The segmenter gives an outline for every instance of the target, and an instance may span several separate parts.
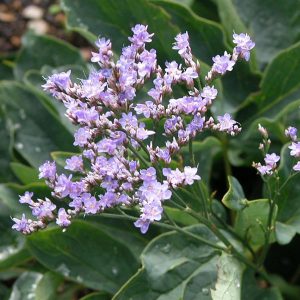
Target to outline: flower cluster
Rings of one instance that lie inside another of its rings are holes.
[[[39,169],[39,177],[44,179],[52,191],[52,197],[56,199],[56,203],[64,199],[68,206],[58,208],[49,198],[33,200],[33,194],[28,192],[20,198],[20,202],[29,205],[36,220],[26,219],[24,214],[21,219],[13,218],[14,222],[13,228],[27,234],[44,227],[53,219],[61,227],[69,226],[73,217],[81,213],[88,214],[101,213],[106,209],[118,206],[129,206],[138,208],[141,214],[135,224],[144,234],[148,229],[150,223],[161,220],[163,211],[163,203],[171,198],[174,190],[189,185],[200,179],[195,166],[173,169],[169,167],[173,156],[194,139],[198,133],[208,130],[223,132],[233,135],[237,134],[241,129],[238,123],[228,114],[217,117],[217,121],[207,113],[219,93],[210,83],[215,75],[231,71],[238,58],[249,60],[249,51],[255,46],[247,34],[234,35],[235,46],[232,56],[225,52],[224,56],[217,56],[213,58],[214,63],[205,83],[205,87],[201,87],[199,75],[200,69],[199,62],[193,58],[188,33],[177,34],[173,47],[184,61],[184,66],[174,61],[166,62],[164,67],[158,65],[155,49],[146,50],[146,44],[152,41],[153,34],[149,33],[147,26],[139,24],[132,28],[133,35],[129,37],[130,45],[123,48],[119,59],[114,60],[111,41],[101,37],[96,43],[97,51],[92,53],[91,61],[98,65],[87,77],[76,83],[71,80],[71,71],[55,74],[47,78],[43,88],[64,104],[67,118],[78,127],[74,135],[74,145],[82,149],[81,153],[68,158],[65,165],[66,174],[58,174],[55,162],[47,161]],[[148,91],[148,99],[143,103],[137,103],[136,99],[140,90],[148,79],[154,84]],[[179,98],[173,98],[173,87],[178,84],[184,86],[188,94]],[[156,141],[157,130],[164,131],[161,135],[164,145]]]
[[[263,165],[260,163],[253,163],[253,167],[255,167],[262,176],[267,175],[272,175],[277,168],[277,163],[280,159],[280,157],[274,153],[270,154],[267,153],[271,142],[269,138],[268,131],[258,123],[258,129],[261,134],[263,138],[263,143],[259,144],[259,149],[263,151],[265,164]],[[297,128],[289,126],[285,131],[285,134],[292,142],[289,147],[290,151],[290,155],[295,158],[299,160],[297,162],[293,167],[294,172],[300,171],[300,160],[299,162],[300,154],[300,143],[297,139]]]

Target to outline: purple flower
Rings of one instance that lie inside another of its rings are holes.
[[[230,59],[231,57],[232,56],[225,51],[223,56],[218,55],[212,58],[212,59],[214,63],[212,67],[213,72],[223,75],[228,71],[232,71],[233,67],[235,64],[235,62]]]
[[[43,89],[50,92],[54,95],[60,90],[68,90],[66,89],[70,87],[71,82],[70,78],[71,70],[68,71],[55,74],[54,74],[48,77],[46,82],[43,86],[42,84]]]
[[[273,173],[272,168],[271,166],[267,165],[261,165],[259,162],[256,167],[260,174],[263,175],[271,175]]]
[[[152,202],[145,204],[142,208],[142,219],[146,219],[152,222],[161,220],[161,216],[163,211],[163,209],[160,202],[158,201],[152,201]]]
[[[247,61],[249,60],[250,56],[250,50],[254,48],[255,44],[251,39],[249,35],[244,33],[238,34],[234,33],[233,36],[233,43],[237,44],[236,45],[235,50],[236,52],[239,56]]]
[[[147,31],[148,26],[140,25],[142,24],[138,24],[134,27],[132,28],[133,36],[128,38],[130,42],[132,42],[135,46],[140,47],[145,46],[143,45],[147,42],[151,42],[152,41],[151,37],[155,34],[149,34]]]
[[[113,140],[108,138],[105,138],[101,140],[97,143],[97,148],[99,153],[107,153],[111,155],[113,155],[117,147],[117,145]]]
[[[171,61],[173,62],[166,62],[166,66],[165,71],[171,80],[171,82],[176,81],[178,81],[180,79],[182,71],[179,69],[181,69],[181,65],[178,65],[176,61]]]
[[[40,203],[36,206],[32,207],[32,212],[33,216],[35,216],[40,219],[49,218],[53,219],[53,212],[56,208],[56,205],[55,205],[47,198],[46,197],[44,201],[40,200]]]
[[[298,161],[296,165],[293,166],[293,170],[298,171],[300,171],[300,161]]]
[[[143,170],[145,169],[140,170],[140,178],[145,182],[157,181],[156,180],[156,169],[153,167],[148,167],[150,168]]]
[[[231,115],[227,113],[223,115],[225,116],[218,116],[217,118],[219,122],[220,130],[221,131],[231,131],[236,123],[236,121],[232,119]]]
[[[171,158],[169,150],[166,148],[167,149],[162,149],[158,148],[158,150],[156,154],[158,158],[159,158],[163,161],[168,164],[171,163]]]
[[[181,79],[185,81],[188,85],[192,85],[194,81],[194,79],[199,77],[198,73],[191,67],[188,67],[181,75]]]
[[[68,215],[64,208],[60,208],[58,212],[58,216],[56,220],[56,224],[60,226],[61,227],[67,227],[71,224],[70,217],[71,219],[70,215]]]
[[[95,109],[95,107],[91,107],[93,108],[87,109],[88,108],[79,109],[75,111],[75,115],[77,119],[78,122],[82,122],[86,124],[89,124],[94,121],[98,120],[99,116],[98,112]]]
[[[297,129],[294,127],[291,126],[289,127],[285,130],[285,135],[293,141],[296,141],[297,139]]]
[[[185,166],[187,167],[184,167],[184,174],[185,178],[184,183],[190,185],[192,185],[194,182],[194,180],[199,180],[202,178],[198,175],[196,175],[197,173],[197,168],[193,168],[189,166]]]
[[[107,192],[103,195],[100,196],[100,205],[102,208],[106,208],[111,207],[116,204],[116,201],[117,197],[115,193],[108,191],[110,192]]]
[[[144,234],[147,232],[150,224],[150,221],[149,220],[140,218],[141,219],[139,219],[135,222],[134,223],[135,227],[140,228],[141,233]]]
[[[187,32],[182,34],[180,32],[175,38],[174,46],[171,48],[178,51],[179,55],[186,59],[191,59],[192,57],[190,51],[189,36]]]
[[[25,216],[25,214],[22,214],[22,218],[20,219],[16,218],[12,218],[12,219],[15,223],[12,227],[12,229],[14,229],[25,234],[29,234],[31,232],[30,227],[28,221]]]
[[[19,202],[22,204],[27,204],[32,205],[34,203],[32,199],[33,195],[33,193],[31,192],[26,191],[24,195],[23,196],[19,196]]]
[[[113,54],[111,50],[112,44],[111,46],[111,41],[108,39],[103,38],[99,38],[95,43],[95,45],[99,48],[99,52],[98,53],[92,52],[92,56],[91,61],[93,62],[97,62],[101,64],[108,64]]]
[[[75,140],[73,144],[73,145],[81,147],[85,147],[83,146],[87,145],[88,141],[91,137],[91,135],[90,131],[88,127],[82,127],[84,128],[80,128],[74,133]]]
[[[120,125],[124,128],[126,129],[131,128],[137,128],[138,126],[138,121],[135,115],[132,114],[132,112],[127,113],[129,114],[123,113],[122,112],[122,116],[119,120]]]
[[[291,148],[290,155],[296,157],[300,157],[300,142],[293,142],[289,147],[290,150]]]
[[[83,198],[84,207],[85,213],[90,214],[95,214],[99,211],[100,207],[100,202],[96,200],[96,198],[92,196],[89,197],[87,196]]]
[[[63,198],[67,196],[71,193],[72,193],[73,183],[71,180],[72,179],[72,175],[71,174],[68,178],[65,174],[60,174],[62,175],[58,176],[57,180],[55,183],[54,191],[59,197]]]
[[[83,160],[81,155],[75,155],[66,160],[66,164],[65,169],[69,169],[67,170],[82,172],[83,170]]]
[[[51,181],[55,180],[56,174],[56,167],[55,162],[46,161],[44,164],[39,167],[39,176],[40,180],[42,178],[49,179],[47,180]]]
[[[214,86],[210,87],[211,86],[205,86],[202,91],[201,93],[201,97],[205,99],[205,100],[209,102],[215,99],[216,97],[218,92],[217,89],[214,88]]]
[[[151,135],[155,134],[155,131],[148,130],[143,127],[139,127],[136,132],[136,138],[139,140],[144,140],[146,139]]]
[[[265,160],[266,165],[267,165],[274,169],[275,167],[276,169],[276,163],[280,160],[280,156],[279,156],[274,153],[270,154],[266,154],[266,156],[264,160]]]

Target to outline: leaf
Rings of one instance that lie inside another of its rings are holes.
[[[41,273],[33,272],[28,271],[30,272],[24,272],[17,280],[14,284],[13,287],[9,300],[27,300],[34,299],[35,297],[35,288],[43,276]]]
[[[36,287],[35,292],[35,298],[36,300],[40,299],[47,300],[56,300],[57,298],[57,290],[63,280],[63,278],[55,273],[51,272],[46,272],[43,276]]]
[[[20,163],[13,162],[9,164],[11,168],[16,177],[24,184],[29,184],[33,182],[42,182],[42,180],[38,178],[38,171],[35,169],[31,167],[24,165]]]
[[[85,296],[79,299],[82,300],[107,300],[111,299],[108,295],[102,292],[97,293],[98,292],[92,293]]]
[[[32,166],[37,167],[46,160],[50,158],[49,155],[50,152],[59,150],[64,151],[74,151],[75,147],[72,146],[73,140],[72,136],[60,122],[58,118],[47,108],[47,99],[16,82],[2,82],[0,85],[0,103],[5,110],[6,114],[6,119],[11,123],[11,128],[14,132],[14,144],[15,148]]]
[[[211,290],[212,300],[224,300],[241,299],[241,287],[242,275],[244,267],[240,262],[231,255],[225,253],[221,253],[223,254],[219,257],[218,264],[218,275],[216,284],[214,289]]]
[[[165,213],[175,222],[181,224],[185,226],[189,226],[192,225],[197,224],[200,222],[195,218],[191,216],[191,215],[184,211],[176,208],[170,207],[165,206],[164,209]]]
[[[9,216],[0,216],[0,229],[1,233],[0,238],[0,271],[16,266],[30,258],[30,254],[25,247],[24,241],[24,237],[20,234],[14,231],[13,231],[11,227],[13,223]]]
[[[237,120],[245,126],[249,127],[254,120],[261,117],[276,117],[277,114],[288,105],[294,102],[296,99],[287,97],[289,95],[300,88],[299,72],[300,66],[300,43],[298,43],[280,52],[272,61],[268,66],[265,71],[260,85],[260,89],[259,93],[251,95],[243,105],[238,108]]]
[[[291,174],[292,168],[296,162],[290,155],[290,150],[288,149],[289,143],[282,148],[280,164],[278,170],[279,181],[278,184],[281,190],[276,202],[278,206],[278,212],[277,221],[280,222],[276,227],[276,233],[280,243],[287,243],[293,236],[294,232],[300,233],[300,192],[299,177],[299,173],[293,172],[296,175],[287,181],[287,183],[283,186],[284,182],[288,179]],[[271,189],[276,190],[276,184],[275,179],[270,181]]]
[[[237,179],[232,176],[228,176],[228,180],[229,188],[228,190],[222,199],[223,204],[230,209],[238,211],[244,209],[247,205],[249,201],[245,198],[244,192],[242,187],[238,181]]]
[[[268,223],[269,207],[269,199],[258,199],[249,201],[247,207],[240,211],[238,211],[234,226],[237,233],[244,239],[248,240],[254,246],[258,247],[263,245],[265,241],[265,236],[264,231],[266,228]],[[271,227],[275,225],[274,223],[276,219],[277,211],[277,205],[273,214],[273,218],[272,222]],[[274,234],[271,234],[271,241],[274,240]]]
[[[270,61],[277,53],[279,51],[288,47],[299,40],[300,19],[298,14],[300,7],[300,3],[296,0],[292,0],[287,3],[287,2],[267,0],[266,1],[254,0],[250,2],[246,0],[231,0],[234,6],[243,23],[247,26],[254,35],[253,37],[256,44],[257,59],[262,67]]]
[[[52,158],[57,164],[58,165],[62,167],[65,167],[66,163],[66,159],[70,158],[71,156],[81,154],[79,153],[71,152],[55,151],[50,153]]]
[[[255,274],[252,269],[246,269],[243,274],[242,280],[241,291],[241,299],[244,300],[263,300],[261,299],[268,300],[283,300],[283,298],[280,293],[278,287],[275,286],[271,287],[261,287],[259,283],[256,281]]]
[[[169,232],[160,235],[149,243],[143,252],[141,257],[143,266],[118,292],[114,297],[113,300],[130,299],[134,300],[143,299],[151,300],[154,299],[164,299],[173,300],[183,299],[187,300],[192,299],[210,299],[209,290],[214,284],[216,279],[216,272],[217,252],[209,246],[177,232]],[[206,228],[202,225],[188,227],[188,230],[212,242],[216,242],[215,236]]]
[[[28,32],[23,38],[23,42],[21,50],[18,57],[16,61],[16,65],[14,71],[15,76],[18,80],[22,80],[27,70],[40,70],[43,66],[47,65],[53,67],[60,67],[66,65],[70,65],[74,64],[79,65],[84,65],[84,62],[78,49],[67,43],[52,37],[43,35],[36,35],[32,32]]]
[[[118,241],[101,230],[99,226],[96,226],[76,219],[64,234],[60,228],[55,228],[46,230],[33,234],[27,238],[27,245],[30,251],[36,258],[41,263],[51,270],[61,274],[65,277],[73,280],[93,289],[106,291],[110,293],[114,292],[136,271],[138,264],[128,247]]]
[[[275,224],[275,231],[276,239],[279,244],[284,245],[289,244],[293,238],[296,234],[296,230],[290,225],[282,223],[277,221]]]

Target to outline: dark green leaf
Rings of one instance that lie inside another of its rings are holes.
[[[236,211],[241,210],[247,206],[248,202],[245,197],[243,189],[237,179],[232,176],[228,176],[229,189],[222,199],[223,204],[227,207],[231,209]]]
[[[38,178],[38,171],[35,169],[31,167],[29,167],[20,163],[11,162],[10,165],[11,168],[16,177],[24,184],[29,184],[33,182],[37,182],[42,180]]]
[[[209,290],[214,284],[216,280],[216,266],[217,260],[216,251],[210,247],[182,234],[175,232],[169,232],[159,236],[150,243],[145,249],[141,257],[142,258],[143,268],[138,271],[120,290],[113,299],[133,299],[131,300],[145,299],[149,300],[156,299],[164,299],[173,300],[184,299],[188,300],[193,299],[210,299]],[[214,235],[202,225],[199,225],[188,228],[194,233],[213,242],[217,241]]]
[[[32,166],[37,167],[46,160],[50,158],[49,155],[50,152],[59,150],[66,151],[74,151],[75,147],[72,146],[73,140],[72,136],[60,122],[58,118],[48,109],[47,102],[49,100],[38,93],[34,92],[18,83],[12,82],[2,82],[0,85],[0,102],[6,113],[6,119],[10,121],[11,128],[14,132],[14,144],[15,148]]]
[[[102,231],[100,226],[92,225],[82,221],[75,220],[65,233],[59,228],[46,230],[36,233],[28,237],[27,244],[32,254],[44,265],[50,269],[82,284],[88,287],[113,293],[136,271],[138,264],[133,255],[127,247]]]
[[[244,239],[248,240],[254,246],[258,247],[264,244],[265,240],[265,231],[267,227],[268,221],[268,217],[270,208],[268,199],[258,199],[256,200],[249,201],[247,207],[240,211],[238,211],[237,216],[235,222],[235,229],[238,234]],[[275,208],[275,212],[273,212],[273,220],[271,226],[274,226],[275,221],[277,212],[277,205]],[[274,234],[271,235],[271,240],[274,240]]]
[[[78,64],[79,65],[84,65],[84,62],[80,54],[79,50],[67,43],[52,37],[46,36],[36,35],[32,32],[28,32],[23,38],[23,43],[22,48],[18,57],[16,63],[14,70],[15,75],[18,80],[22,80],[25,73],[29,70],[40,70],[43,66],[47,65],[51,67],[60,67],[66,65]]]
[[[106,294],[102,292],[97,293],[97,292],[93,293],[87,295],[82,298],[79,299],[81,300],[108,300],[112,299]]]
[[[63,279],[62,277],[52,272],[46,272],[38,283],[35,290],[35,299],[37,300],[41,299],[46,300],[57,300],[57,290],[60,284],[62,283]]]

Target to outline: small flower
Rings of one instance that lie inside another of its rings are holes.
[[[54,74],[48,77],[46,82],[43,86],[42,84],[43,89],[52,93],[55,95],[55,93],[59,91],[60,89],[65,91],[66,89],[70,87],[71,82],[70,78],[71,70],[70,70],[66,72],[57,73],[59,74]]]
[[[91,138],[91,134],[89,128],[87,127],[82,127],[84,128],[80,128],[74,133],[75,140],[73,144],[73,145],[81,147],[83,147],[87,144],[89,139]]]
[[[296,165],[293,166],[293,170],[296,171],[300,171],[300,161],[298,161]]]
[[[33,195],[33,193],[31,192],[26,191],[24,195],[23,196],[19,196],[20,198],[19,197],[19,202],[23,204],[27,204],[32,205],[34,203],[32,199]]]
[[[297,128],[291,126],[289,127],[285,130],[285,135],[293,141],[296,141],[297,139]]]
[[[245,33],[238,34],[234,33],[233,36],[233,43],[237,44],[236,45],[235,50],[236,52],[239,56],[247,61],[249,61],[250,55],[250,50],[254,48],[255,47],[255,43],[253,42],[248,34],[243,34]]]
[[[149,220],[140,218],[141,219],[139,219],[135,222],[134,223],[135,227],[140,228],[141,233],[144,234],[147,232],[150,224],[150,221]]]
[[[220,131],[231,131],[236,123],[238,123],[234,120],[233,120],[230,114],[227,113],[223,115],[225,116],[218,116],[217,118],[219,122],[220,127]]]
[[[173,45],[172,49],[177,50],[180,55],[183,56],[190,51],[189,38],[189,36],[187,32],[183,33],[184,34],[179,33],[175,38],[174,47]]]
[[[28,221],[25,216],[25,214],[22,214],[22,218],[20,219],[16,218],[12,218],[12,219],[15,223],[12,227],[12,229],[14,229],[25,234],[27,234],[31,233],[30,227]]]
[[[300,142],[294,142],[287,148],[291,149],[290,154],[292,156],[296,157],[300,157]]]
[[[70,219],[70,215],[68,215],[64,208],[60,208],[58,212],[58,216],[56,220],[56,224],[60,226],[61,227],[68,227],[71,223]]]
[[[273,171],[272,172],[272,167],[269,165],[262,165],[259,163],[255,166],[256,168],[262,176],[263,175],[272,175]]]
[[[49,181],[53,181],[55,179],[56,175],[56,167],[55,162],[46,161],[44,164],[39,167],[39,176],[40,180],[42,178],[48,179]]]
[[[129,37],[128,39],[135,45],[139,47],[143,47],[146,42],[150,42],[152,41],[151,37],[155,34],[150,34],[147,32],[148,26],[137,24],[136,26],[131,29],[134,34],[133,37]]]
[[[279,156],[274,153],[270,154],[266,154],[266,156],[264,160],[265,160],[266,165],[267,165],[274,169],[275,167],[276,169],[276,163],[280,160],[280,156]]]
[[[35,216],[40,219],[49,218],[53,218],[53,212],[56,208],[56,204],[55,206],[47,197],[44,201],[40,199],[40,203],[36,206],[32,208],[32,212],[33,216]]]
[[[228,71],[232,71],[235,64],[235,62],[231,60],[231,55],[229,54],[225,51],[223,56],[218,55],[212,58],[212,59],[214,63],[212,68],[213,72],[223,75]]]
[[[197,168],[193,168],[189,166],[185,166],[187,167],[184,167],[184,173],[185,179],[184,183],[190,185],[192,185],[194,182],[194,180],[199,180],[202,178],[198,175],[196,175],[197,173]]]
[[[148,169],[144,170],[140,170],[140,178],[145,182],[157,181],[156,180],[156,171],[154,167],[149,167]]]
[[[66,160],[66,164],[65,169],[69,169],[67,170],[82,172],[83,170],[83,160],[81,155],[75,155]]]

